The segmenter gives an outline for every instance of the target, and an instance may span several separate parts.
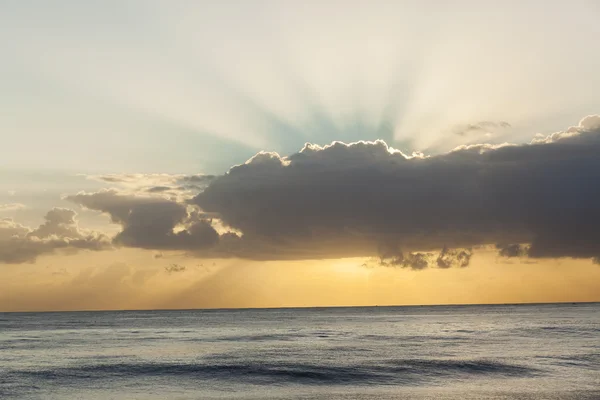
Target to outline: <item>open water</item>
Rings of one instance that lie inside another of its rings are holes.
[[[223,310],[142,311],[27,313],[0,313],[0,399],[398,399],[470,399],[577,400],[600,399],[600,304],[579,304],[449,306]]]

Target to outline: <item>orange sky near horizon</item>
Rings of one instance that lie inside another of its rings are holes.
[[[600,266],[587,260],[560,259],[536,261],[498,258],[494,251],[476,251],[469,267],[463,268],[415,270],[385,267],[362,267],[363,259],[348,259],[309,261],[261,262],[232,259],[228,260],[202,260],[167,254],[161,258],[154,258],[152,252],[132,249],[123,249],[109,252],[43,256],[36,263],[0,267],[0,311],[56,311],[79,310],[224,308],[403,305],[557,302],[600,302]],[[171,263],[186,267],[183,271],[170,272],[166,269]]]

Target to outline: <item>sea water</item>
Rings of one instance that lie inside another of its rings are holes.
[[[415,399],[574,399],[600,399],[600,303],[588,304],[509,305],[277,309],[12,313],[0,313],[0,399]]]

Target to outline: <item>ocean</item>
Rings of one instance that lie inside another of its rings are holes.
[[[59,312],[35,313],[0,313],[0,399],[357,399],[474,399],[575,400],[600,399],[600,303],[586,304],[504,305],[217,310]]]

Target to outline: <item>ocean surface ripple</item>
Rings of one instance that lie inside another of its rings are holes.
[[[527,399],[535,400],[600,399],[600,304],[591,304],[338,308],[235,310],[137,311],[41,313],[0,313],[0,399],[190,399],[231,398],[248,399],[271,398],[309,399]]]

